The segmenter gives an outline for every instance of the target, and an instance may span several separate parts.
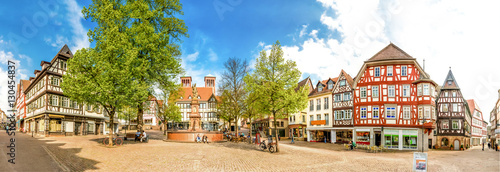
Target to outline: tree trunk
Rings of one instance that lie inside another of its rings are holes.
[[[274,125],[276,140],[276,152],[279,152],[278,141],[278,132],[277,128],[276,117],[275,112],[273,112],[273,118],[274,124],[272,125]]]
[[[165,137],[166,135],[167,137],[167,130],[168,130],[167,126],[168,128],[167,121],[166,119],[163,123],[164,127],[163,128]]]
[[[129,113],[128,117],[129,121],[128,119],[128,129],[131,130],[131,117],[129,116],[131,116]]]
[[[235,125],[236,137],[239,137],[238,131],[239,133],[238,126],[238,119],[236,116],[235,121]]]
[[[250,138],[250,143],[252,140],[252,125],[251,121],[252,121],[250,117],[249,119],[250,125],[249,134],[248,134]]]
[[[143,115],[144,111],[143,113],[142,103],[140,104],[142,105],[138,105],[137,109],[138,107],[137,123],[138,130],[141,132],[141,136],[143,133]]]
[[[113,140],[114,124],[114,111],[111,111],[110,115],[109,113],[110,121],[110,129],[109,136],[110,134],[109,139],[109,146],[112,146],[113,144]]]

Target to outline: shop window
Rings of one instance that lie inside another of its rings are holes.
[[[356,143],[361,144],[369,144],[370,140],[370,133],[368,132],[356,132]]]
[[[385,135],[385,146],[387,146],[389,148],[397,148],[395,149],[399,148],[399,135]]]
[[[417,136],[413,135],[403,135],[403,148],[408,149],[417,149]]]
[[[50,122],[49,128],[50,132],[61,132],[61,120],[59,119],[51,119]]]

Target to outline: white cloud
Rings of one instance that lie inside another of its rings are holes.
[[[69,40],[65,37],[61,35],[57,34],[55,37],[55,40],[50,38],[45,38],[44,41],[51,46],[59,49],[63,47],[64,45],[69,43]]]
[[[476,2],[472,6],[470,1],[454,1],[448,0],[435,2],[430,0],[426,1],[337,1],[317,0],[325,7],[325,11],[318,20],[327,27],[327,38],[315,38],[319,34],[311,32],[308,39],[296,45],[282,46],[286,58],[295,60],[300,70],[304,73],[315,74],[324,79],[330,77],[336,77],[342,68],[354,77],[362,66],[363,62],[392,42],[411,55],[421,64],[425,57],[426,63],[426,70],[434,81],[441,85],[445,78],[450,65],[466,99],[475,99],[483,111],[484,119],[489,121],[489,113],[497,99],[497,91],[500,86],[500,73],[496,72],[498,65],[496,58],[498,42],[500,38],[500,17],[500,12],[496,8],[500,2],[482,1]],[[340,34],[340,38],[333,38],[333,32]],[[309,25],[308,29],[326,32],[310,26]],[[334,15],[328,15],[330,10],[336,11]]]
[[[90,42],[88,40],[87,31],[83,26],[81,22],[83,18],[83,14],[81,12],[82,8],[79,6],[75,0],[67,0],[69,1],[64,1],[68,7],[68,13],[66,17],[69,23],[69,24],[72,28],[72,33],[73,37],[71,39],[72,43],[73,44],[69,45],[72,52],[74,53],[78,50],[82,48],[85,48],[90,46]]]
[[[197,58],[199,54],[199,52],[196,52],[192,54],[188,54],[185,59],[188,61],[196,61]]]
[[[299,34],[299,37],[301,37],[305,35],[306,34],[308,25],[302,25],[302,28]]]
[[[213,51],[214,50],[210,48],[209,50],[208,48],[209,53],[208,56],[210,61],[215,62],[213,61],[217,61],[218,57],[217,54]]]

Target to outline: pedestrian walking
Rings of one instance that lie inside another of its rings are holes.
[[[482,146],[482,151],[484,151],[484,145],[485,145],[483,141]]]
[[[488,142],[488,149],[491,149],[491,144],[492,143]]]

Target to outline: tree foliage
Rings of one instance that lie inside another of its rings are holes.
[[[141,118],[140,125],[142,122],[142,103],[148,100],[148,96],[152,94],[154,84],[160,84],[168,88],[175,85],[174,81],[182,71],[179,57],[181,53],[179,49],[180,38],[187,35],[187,28],[182,20],[175,15],[182,15],[182,5],[178,0],[166,1],[157,1],[139,0],[135,1],[125,0],[93,0],[92,4],[83,8],[82,12],[85,18],[97,23],[97,26],[88,32],[90,42],[95,42],[95,47],[82,49],[76,52],[74,58],[68,61],[68,74],[64,78],[63,90],[74,100],[84,102],[101,104],[109,114],[111,123],[117,109],[125,105],[138,107],[138,114]]]
[[[168,134],[167,133],[167,125],[168,121],[179,122],[181,121],[182,116],[180,111],[180,107],[176,105],[176,101],[181,97],[181,94],[183,90],[181,89],[180,85],[175,85],[175,89],[171,91],[167,91],[167,90],[162,91],[161,96],[160,96],[163,100],[159,105],[159,109],[158,116],[162,122],[164,126],[163,128],[164,130],[164,135]]]
[[[296,92],[294,89],[296,88],[302,73],[298,70],[295,62],[291,60],[285,60],[283,57],[283,51],[278,40],[272,47],[269,56],[264,49],[260,52],[260,56],[256,59],[255,69],[252,74],[246,76],[244,80],[246,84],[246,88],[254,97],[253,107],[261,114],[269,114],[273,119],[275,125],[277,118],[287,118],[288,114],[306,108],[307,104],[307,91],[305,87]],[[278,132],[274,124],[274,128],[277,136]],[[277,144],[276,151],[279,151]]]
[[[246,103],[245,101],[247,93],[245,89],[245,85],[244,78],[247,74],[249,70],[247,61],[235,58],[229,58],[224,64],[225,69],[222,75],[221,80],[219,86],[219,92],[221,92],[221,102],[219,103],[219,107],[224,110],[225,113],[221,113],[223,119],[234,120],[236,131],[238,134],[238,121],[242,116],[245,112],[246,108]]]

